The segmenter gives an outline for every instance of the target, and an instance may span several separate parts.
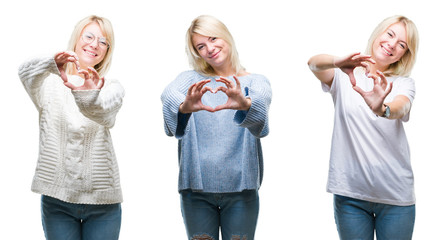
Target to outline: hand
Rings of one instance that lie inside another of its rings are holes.
[[[212,107],[204,105],[201,100],[202,96],[208,91],[213,92],[211,88],[207,86],[203,86],[206,84],[210,82],[212,80],[208,79],[206,80],[200,81],[190,86],[187,92],[187,94],[184,102],[180,105],[179,110],[179,112],[186,114],[187,113],[198,112],[196,111],[205,110],[210,112],[214,112],[214,109]]]
[[[369,78],[373,78],[374,82],[374,86],[372,90],[368,92],[363,91],[361,88],[355,85],[353,88],[356,91],[363,97],[366,103],[375,114],[379,116],[383,116],[383,104],[384,100],[391,91],[392,89],[393,83],[388,84],[387,80],[383,73],[378,70],[377,73],[380,79],[376,76],[372,74],[367,75]]]
[[[240,82],[236,76],[233,76],[234,80],[235,78],[236,85],[232,84],[234,83],[227,78],[221,77],[215,81],[219,82],[223,82],[226,86],[226,87],[222,86],[218,87],[215,91],[215,92],[220,91],[224,92],[228,97],[228,99],[226,103],[222,105],[217,106],[214,110],[215,111],[219,111],[225,109],[244,110],[248,110],[251,106],[251,99],[244,96],[241,90],[241,86]]]
[[[77,57],[76,53],[69,51],[65,51],[55,54],[54,59],[61,75],[61,77],[64,82],[68,82],[67,76],[65,72],[64,65],[69,62],[75,64],[77,70],[79,70],[79,66],[80,66],[78,57]]]
[[[364,55],[360,53],[354,53],[347,56],[339,58],[335,58],[333,64],[340,69],[349,76],[352,86],[356,86],[356,80],[354,76],[353,72],[356,67],[362,67],[366,68],[366,75],[370,72],[370,67],[369,63],[371,64],[375,64],[376,62],[372,59],[370,55]]]
[[[103,87],[104,83],[104,78],[100,78],[98,73],[94,68],[90,67],[88,67],[88,71],[87,71],[83,69],[79,70],[78,73],[84,75],[85,80],[82,86],[76,86],[69,82],[64,80],[64,85],[73,90],[83,90],[100,89]]]

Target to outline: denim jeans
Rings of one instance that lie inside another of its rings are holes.
[[[379,203],[375,203],[342,196],[334,195],[334,202],[335,218],[339,235],[341,240],[373,240],[375,231],[378,240],[411,240],[415,221],[415,205],[407,206],[398,206]]]
[[[121,204],[96,205],[86,204],[77,204],[69,203],[50,197],[42,195],[41,201],[42,223],[45,234],[47,240],[118,240],[121,223]]]
[[[232,193],[211,193],[193,192],[189,190],[185,190],[181,192],[181,208],[188,237],[189,240],[219,240],[219,228],[221,228],[222,240],[253,240],[254,238],[259,209],[259,200],[258,191],[254,190],[247,190],[242,192]]]

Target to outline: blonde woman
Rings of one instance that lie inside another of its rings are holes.
[[[39,112],[40,134],[40,149],[38,162],[31,190],[42,195],[41,205],[42,221],[46,239],[52,240],[75,239],[103,240],[118,239],[121,222],[121,208],[122,196],[117,163],[109,131],[114,126],[116,115],[122,104],[124,90],[118,81],[103,78],[110,66],[114,44],[114,36],[111,23],[105,18],[90,15],[79,22],[72,33],[68,49],[48,57],[33,59],[21,65],[19,69],[19,76],[25,88]]]
[[[341,57],[323,54],[312,57],[308,63],[311,70],[322,83],[323,90],[331,93],[335,107],[335,116],[327,191],[334,194],[335,218],[340,239],[373,239],[375,230],[377,239],[411,239],[415,220],[415,201],[413,177],[408,143],[402,123],[408,121],[412,104],[415,94],[414,80],[408,77],[415,62],[418,45],[418,32],[413,22],[404,16],[393,16],[382,21],[374,31],[369,40],[366,54],[356,53]]]
[[[264,76],[247,72],[240,64],[234,41],[226,26],[214,17],[208,16],[198,16],[192,23],[186,34],[187,53],[193,70],[181,73],[164,91],[162,96],[165,131],[168,136],[175,136],[179,142],[179,188],[182,212],[186,228],[188,239],[219,239],[219,228],[223,239],[254,239],[259,207],[258,190],[262,182],[263,170],[263,159],[260,139],[268,134],[268,111],[271,100],[271,90],[269,82]]]

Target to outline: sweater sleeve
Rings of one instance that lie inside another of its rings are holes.
[[[53,57],[48,57],[44,58],[36,58],[28,61],[24,63],[19,67],[18,74],[20,79],[23,84],[25,89],[34,103],[38,110],[41,110],[44,94],[43,96],[44,81],[51,73],[56,74],[60,77],[60,74]]]
[[[188,122],[192,114],[183,114],[179,112],[179,107],[185,99],[187,92],[191,82],[191,76],[190,72],[185,72],[180,74],[177,78],[166,87],[161,96],[161,100],[163,105],[163,109],[164,125],[165,133],[169,136],[174,136],[178,139],[182,138],[187,130]]]
[[[253,78],[249,86],[244,89],[247,97],[251,98],[252,105],[248,111],[243,111],[241,110],[237,111],[234,117],[234,122],[236,122],[239,126],[247,128],[255,137],[260,138],[267,136],[269,132],[268,119],[268,111],[271,103],[272,91],[268,79],[261,75],[257,75],[257,77]]]
[[[104,85],[102,89],[90,90],[72,90],[72,93],[75,99],[77,105],[80,111],[83,115],[99,124],[109,128],[113,127],[115,123],[116,116],[118,112],[122,105],[123,99],[125,93],[124,89],[120,83],[116,80],[106,80]]]

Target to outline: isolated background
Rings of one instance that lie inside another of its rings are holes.
[[[1,108],[0,129],[1,166],[0,173],[1,239],[44,239],[40,218],[40,196],[29,191],[38,155],[38,114],[17,76],[18,66],[27,59],[38,56],[51,55],[66,48],[71,33],[77,21],[91,14],[104,16],[113,22],[116,41],[112,67],[107,77],[119,79],[127,91],[124,104],[118,116],[112,135],[119,163],[124,197],[122,226],[120,239],[186,239],[184,226],[180,211],[177,187],[177,140],[164,134],[160,97],[163,90],[180,72],[189,69],[185,52],[185,32],[193,19],[202,14],[210,14],[223,21],[234,36],[242,63],[249,72],[260,73],[269,78],[273,91],[273,99],[270,112],[270,135],[262,140],[265,162],[265,176],[260,192],[261,206],[256,239],[338,239],[333,214],[332,195],[325,192],[333,118],[333,104],[330,95],[322,91],[320,84],[307,67],[307,60],[317,53],[328,53],[341,56],[357,51],[364,51],[368,38],[376,25],[386,17],[398,14],[406,15],[416,23],[420,34],[419,54],[412,76],[416,81],[417,92],[409,122],[405,124],[411,150],[416,183],[417,211],[414,239],[436,239],[437,190],[436,117],[434,93],[436,89],[435,63],[437,36],[435,8],[430,5],[432,1],[373,0],[363,1],[323,1],[228,0],[214,1],[201,0],[121,1],[34,1],[18,0],[0,3],[0,67],[2,75],[0,95]]]

